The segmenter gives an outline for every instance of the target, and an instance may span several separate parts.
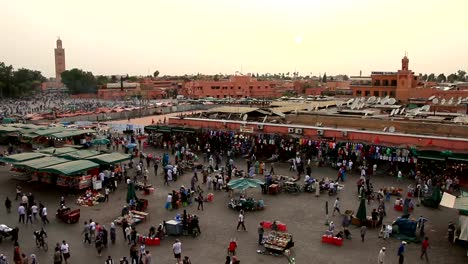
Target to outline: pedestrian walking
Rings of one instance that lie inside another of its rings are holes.
[[[42,221],[44,225],[50,223],[47,217],[47,209],[44,205],[41,211],[42,213],[41,215]],[[65,261],[67,264],[66,260]]]
[[[23,225],[25,223],[25,219],[26,211],[25,207],[21,204],[18,208],[19,222],[20,224],[22,221]]]
[[[105,262],[105,264],[114,264],[114,262],[111,256],[108,256],[108,257]]]
[[[448,229],[448,240],[450,243],[454,243],[455,227],[455,225],[451,222],[449,222]]]
[[[245,225],[244,221],[245,219],[244,212],[245,211],[241,210],[240,211],[238,218],[237,231],[239,230],[239,227],[243,227],[241,228],[245,231],[247,231]]]
[[[8,198],[10,197],[6,197],[5,201],[4,205],[5,203],[5,207],[8,214],[11,213],[11,209],[12,203],[10,199]]]
[[[63,240],[61,245],[60,247],[63,257],[63,258],[65,262],[65,264],[68,264],[68,260],[70,257],[70,252],[69,245],[65,242],[67,241]]]
[[[107,203],[109,200],[109,196],[110,190],[108,186],[106,186],[105,191],[105,195],[104,199]]]
[[[115,244],[116,236],[116,227],[114,223],[115,222],[111,222],[110,229],[110,233],[111,243],[114,244]]]
[[[32,225],[33,221],[32,212],[31,208],[27,208],[26,211],[26,223],[30,222]]]
[[[399,262],[397,263],[402,264],[404,263],[404,256],[405,248],[407,243],[406,241],[402,241],[402,244],[401,242],[399,249],[398,247],[398,251],[397,255],[399,256]]]
[[[154,172],[155,176],[157,176],[158,168],[158,163],[156,160],[154,163]]]
[[[334,207],[332,215],[333,217],[336,211],[337,212],[341,215],[340,208],[340,204],[339,197],[337,197],[334,203]]]
[[[29,264],[29,260],[25,253],[22,253],[21,255],[22,261],[21,259],[21,264]]]
[[[263,237],[264,233],[263,222],[260,222],[258,228],[258,245],[262,245]]]
[[[197,199],[198,205],[197,210],[200,210],[200,207],[203,212],[204,208],[203,206],[204,202],[204,198],[201,192],[198,195]]]
[[[90,227],[86,221],[84,223],[84,227],[82,233],[81,232],[82,236],[84,233],[84,238],[83,243],[86,243],[91,244],[90,235]]]
[[[181,242],[177,239],[176,239],[174,244],[173,245],[173,250],[174,258],[176,259],[177,263],[177,264],[181,264],[181,260],[182,246]]]
[[[384,264],[385,258],[385,254],[386,248],[384,247],[382,247],[379,253],[378,258],[378,264]]]
[[[56,248],[54,254],[53,258],[54,264],[62,264],[62,260],[63,260],[61,252],[59,248]]]
[[[184,256],[183,263],[184,264],[191,264],[191,261],[189,257],[188,256]]]
[[[429,241],[428,237],[425,237],[424,241],[422,242],[421,253],[420,259],[423,259],[423,256],[425,256],[426,262],[429,262],[427,251],[427,250],[429,247]]]
[[[138,250],[136,246],[137,245],[132,245],[130,248],[130,254],[131,260],[131,264],[138,264]]]
[[[364,225],[362,225],[360,230],[361,238],[362,242],[364,242],[366,233],[367,231],[367,227]]]
[[[33,205],[31,207],[32,214],[34,222],[36,223],[37,221],[38,209],[39,211],[38,205],[37,207],[36,203],[33,203]]]
[[[98,234],[96,235],[95,242],[95,246],[99,257],[100,255],[101,257],[103,246],[103,237],[102,232],[98,232]]]
[[[16,186],[16,194],[15,201],[17,201],[19,197],[20,198],[22,197],[21,193],[22,195],[22,190],[21,186],[17,185]]]

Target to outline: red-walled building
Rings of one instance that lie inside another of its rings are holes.
[[[226,80],[214,81],[196,80],[185,83],[183,94],[189,98],[201,98],[205,97],[224,98],[245,98],[249,97],[254,98],[272,98],[281,97],[284,91],[288,89],[288,86],[283,85],[283,83],[279,81],[274,81],[268,80],[264,81],[260,81],[250,76],[233,76]],[[289,88],[293,88],[292,82]]]

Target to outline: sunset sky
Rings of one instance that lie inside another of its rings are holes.
[[[274,73],[299,71],[301,75],[338,74],[358,75],[360,70],[366,75],[373,71],[397,71],[406,50],[410,59],[410,68],[417,73],[450,73],[460,69],[468,70],[468,0],[462,0],[235,0],[79,0],[13,0],[0,0],[1,15],[0,20],[0,60],[17,68],[22,67],[40,70],[47,77],[54,76],[54,62],[53,51],[57,36],[61,37],[66,53],[66,69],[79,68],[98,74],[110,75],[115,74],[146,75],[159,69],[161,75],[202,73],[209,74],[223,73],[232,74],[242,69],[244,73]]]

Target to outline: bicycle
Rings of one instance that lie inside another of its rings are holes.
[[[37,248],[42,248],[46,253],[48,250],[48,246],[47,242],[43,239],[42,240],[37,238],[35,239],[37,240],[35,240]]]

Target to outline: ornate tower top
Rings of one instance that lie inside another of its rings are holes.
[[[56,42],[56,47],[58,48],[62,48],[62,42],[60,38],[59,36]]]
[[[402,60],[402,70],[404,71],[408,71],[409,69],[409,60],[407,56],[407,54],[405,51],[405,55]]]

